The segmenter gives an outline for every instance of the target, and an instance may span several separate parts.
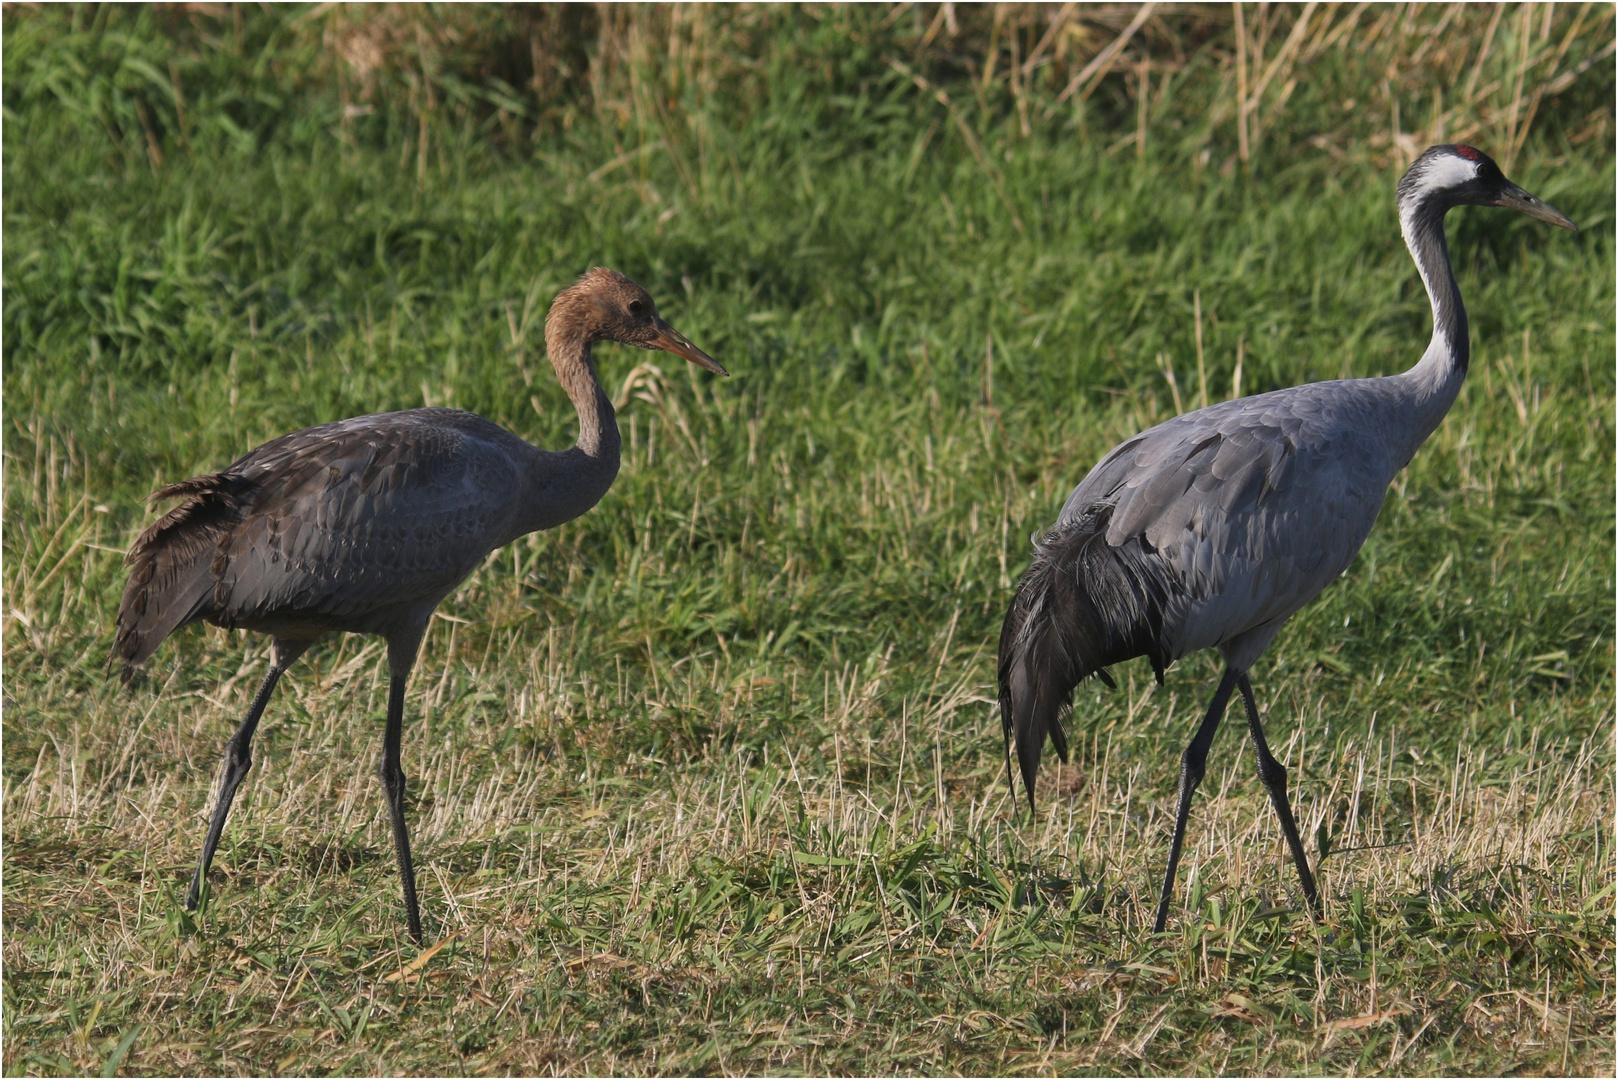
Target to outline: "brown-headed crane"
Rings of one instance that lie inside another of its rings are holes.
[[[579,415],[578,444],[562,452],[543,451],[481,416],[449,408],[424,408],[352,418],[297,431],[257,447],[220,472],[165,486],[150,498],[184,500],[139,536],[126,558],[130,576],[119,609],[114,654],[127,678],[174,630],[197,620],[271,635],[269,669],[226,752],[220,788],[186,903],[195,908],[236,791],[251,766],[251,739],[278,679],[316,640],[331,632],[376,633],[387,641],[390,689],[380,773],[387,800],[410,937],[423,940],[405,813],[405,778],[400,762],[405,690],[426,626],[437,605],[495,549],[533,531],[553,528],[584,514],[606,494],[619,469],[620,439],[613,406],[600,384],[592,357],[592,343],[605,340],[669,352],[721,376],[726,369],[663,321],[647,291],[619,273],[598,266],[555,297],[544,326],[547,350],[558,377]]]

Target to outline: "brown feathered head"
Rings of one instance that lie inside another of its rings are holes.
[[[721,375],[728,375],[728,371],[710,356],[698,348],[661,318],[652,299],[645,289],[620,273],[604,267],[594,267],[581,276],[577,282],[557,295],[551,306],[546,323],[546,342],[581,338],[585,341],[610,340],[642,348],[668,351],[698,366]]]

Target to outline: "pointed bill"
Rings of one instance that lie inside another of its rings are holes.
[[[652,347],[668,351],[706,370],[722,375],[728,376],[728,371],[718,362],[698,348],[666,322],[658,319],[654,333],[648,344]]]
[[[1510,184],[1505,191],[1500,194],[1496,205],[1516,210],[1538,220],[1567,229],[1576,230],[1574,222],[1558,210],[1514,184]]]

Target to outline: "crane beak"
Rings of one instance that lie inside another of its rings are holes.
[[[1558,210],[1521,188],[1513,184],[1508,184],[1506,188],[1499,196],[1495,205],[1516,210],[1538,220],[1570,230],[1577,230],[1574,222]]]
[[[660,319],[655,324],[653,336],[648,342],[649,347],[668,351],[704,369],[720,375],[728,376],[728,371],[718,362],[694,345],[671,326]]]

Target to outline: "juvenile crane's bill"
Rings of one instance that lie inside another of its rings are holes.
[[[186,903],[195,908],[237,788],[251,767],[251,738],[279,677],[313,642],[330,632],[376,633],[387,641],[391,684],[381,766],[411,938],[423,940],[404,806],[405,779],[400,763],[404,693],[427,622],[437,605],[494,550],[523,535],[562,524],[586,512],[602,498],[619,472],[620,439],[613,406],[598,381],[592,344],[607,341],[668,351],[721,376],[727,370],[662,319],[647,291],[614,270],[597,267],[555,297],[546,321],[546,345],[558,378],[579,413],[580,439],[568,451],[543,451],[481,416],[454,409],[430,408],[358,417],[293,432],[254,449],[221,472],[169,485],[151,498],[185,500],[142,534],[125,558],[130,573],[119,611],[114,657],[122,663],[124,681],[177,628],[200,620],[272,635],[270,668],[226,753],[223,781]]]
[[[1444,215],[1456,205],[1498,205],[1571,230],[1572,220],[1505,178],[1493,160],[1471,146],[1443,145],[1429,148],[1413,162],[1398,184],[1398,212],[1403,236],[1429,296],[1435,330],[1419,362],[1399,375],[1309,384],[1223,403],[1179,416],[1128,439],[1105,457],[1072,492],[1053,527],[1039,540],[1004,621],[999,648],[999,697],[1009,780],[1013,744],[1031,810],[1039,761],[1046,739],[1068,760],[1064,723],[1076,684],[1092,674],[1112,685],[1106,666],[1144,655],[1159,679],[1174,660],[1207,647],[1219,650],[1227,666],[1205,717],[1182,757],[1177,813],[1154,926],[1164,930],[1193,793],[1203,778],[1209,746],[1232,693],[1240,689],[1262,781],[1277,813],[1307,902],[1318,914],[1320,900],[1287,796],[1287,772],[1267,746],[1248,672],[1286,621],[1347,569],[1374,524],[1390,483],[1449,411],[1470,363],[1468,321],[1450,266],[1443,228]]]

